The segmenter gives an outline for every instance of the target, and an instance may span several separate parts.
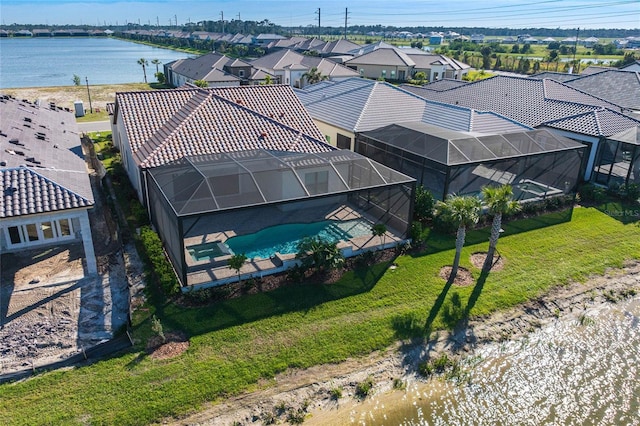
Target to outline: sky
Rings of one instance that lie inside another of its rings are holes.
[[[265,0],[260,1],[250,0],[0,0],[0,15],[2,24],[90,25],[105,26],[133,23],[156,25],[182,24],[205,20],[236,19],[256,21],[268,20],[280,26],[318,26],[318,8],[321,26],[343,27],[346,13],[348,25],[423,26],[448,27],[569,28],[593,29],[598,28],[615,28],[640,29],[640,0],[494,0],[488,1],[470,0],[387,0],[313,1]]]

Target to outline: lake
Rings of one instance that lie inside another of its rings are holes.
[[[64,86],[73,85],[73,74],[80,76],[84,85],[86,77],[91,85],[144,82],[143,69],[137,62],[140,58],[145,58],[149,63],[147,70],[147,80],[151,82],[155,81],[156,66],[150,63],[154,59],[158,59],[164,64],[175,60],[194,56],[182,52],[154,47],[105,37],[54,38],[0,38],[0,88]],[[159,69],[162,72],[162,64]]]

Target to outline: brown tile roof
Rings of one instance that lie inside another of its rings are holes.
[[[186,156],[238,151],[261,148],[273,150],[304,152],[324,152],[332,149],[324,140],[323,136],[290,87],[280,85],[197,89],[117,93],[116,101],[123,117],[134,159],[142,167],[156,167]]]

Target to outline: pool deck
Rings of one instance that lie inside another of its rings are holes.
[[[184,242],[185,247],[193,245],[219,241],[223,242],[234,236],[249,234],[271,226],[287,223],[310,223],[325,220],[340,220],[364,219],[373,224],[375,221],[365,213],[345,204],[340,203],[301,210],[284,211],[274,208],[272,212],[262,211],[257,214],[249,210],[243,211],[226,218],[201,218],[188,230]],[[229,256],[224,256],[211,261],[195,262],[187,254],[186,258],[189,269],[187,276],[187,287],[203,287],[237,281],[237,272],[229,268],[227,263]],[[339,242],[338,246],[347,255],[354,255],[360,252],[380,249],[384,240],[384,247],[393,247],[404,240],[399,232],[389,228],[383,238],[370,235]],[[269,259],[249,259],[240,271],[242,278],[259,277],[283,271],[295,260],[295,254],[279,254]]]

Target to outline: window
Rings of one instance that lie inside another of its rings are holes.
[[[361,76],[363,76],[365,72],[365,71],[362,67],[359,72]]]
[[[395,70],[391,70],[391,79],[395,79],[396,73],[396,71]]]
[[[19,233],[19,228],[15,226],[13,226],[8,228],[9,236],[12,245],[13,244],[18,244],[21,242],[20,231]]]
[[[44,237],[44,239],[53,239],[54,237],[54,233],[51,222],[44,222],[40,224],[40,226],[41,230]]]
[[[240,78],[244,78],[245,76],[245,72],[244,70],[240,70],[238,71],[238,75]]]
[[[338,134],[337,137],[337,148],[342,149],[346,149],[350,150],[351,148],[351,138],[348,137],[340,134]]]
[[[386,78],[386,70],[383,69],[381,72],[381,76],[384,78]]]
[[[61,237],[70,236],[71,234],[71,227],[68,219],[62,219],[59,221],[60,235]]]
[[[36,241],[39,239],[37,229],[35,224],[28,224],[27,223],[26,228],[28,239],[30,241]]]
[[[319,194],[328,192],[328,171],[319,171],[315,172],[305,173],[305,185],[307,189],[311,195]]]

